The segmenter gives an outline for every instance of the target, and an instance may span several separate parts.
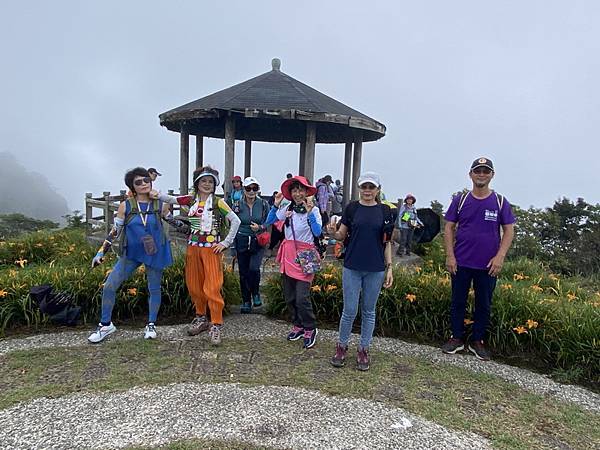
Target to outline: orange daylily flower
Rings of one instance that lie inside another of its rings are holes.
[[[532,290],[538,292],[542,292],[543,290],[543,288],[536,284],[535,284],[531,286]]]
[[[466,318],[464,320],[464,325],[470,325],[474,323],[474,321],[470,319]]]
[[[416,295],[414,294],[409,294],[411,293],[407,294],[406,293],[405,299],[412,303],[413,302],[416,300]]]
[[[329,279],[333,278],[333,275],[328,273],[325,273],[321,276],[325,279]]]
[[[526,323],[527,324],[527,328],[531,329],[533,328],[537,328],[538,326],[538,322],[531,319],[528,319]]]
[[[316,292],[321,292],[322,290],[320,285],[316,285],[311,287],[311,291]]]
[[[578,298],[577,297],[575,294],[569,292],[568,294],[567,292],[567,299],[570,301],[572,301]]]
[[[137,293],[137,288],[129,288],[128,290],[127,288],[127,293],[130,295],[135,296]]]
[[[7,296],[8,294],[8,292],[6,290],[2,289],[0,289],[0,298],[3,298]]]
[[[20,265],[21,268],[25,268],[24,267],[27,263],[28,262],[27,259],[20,258],[20,259],[15,261],[15,265],[16,264]]]
[[[518,281],[526,279],[525,278],[525,276],[523,274],[519,273],[515,273],[513,276],[514,281]]]
[[[528,333],[527,329],[523,326],[519,326],[514,328],[513,327],[513,331],[517,332],[517,334],[524,334]]]
[[[507,290],[512,289],[512,285],[508,283],[505,283],[500,286],[501,288]]]
[[[332,284],[328,285],[327,285],[325,289],[327,291],[325,292],[330,292],[336,290],[337,288],[337,286]]]

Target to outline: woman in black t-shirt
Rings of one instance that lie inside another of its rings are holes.
[[[342,241],[347,240],[342,280],[343,286],[344,306],[339,328],[339,337],[335,353],[330,362],[336,367],[344,366],[351,330],[358,311],[359,302],[362,291],[361,312],[361,337],[357,355],[357,366],[359,370],[368,370],[370,364],[368,351],[372,338],[375,322],[376,303],[382,286],[388,289],[394,281],[391,268],[392,254],[390,239],[393,228],[393,220],[389,207],[377,201],[381,186],[379,175],[373,172],[367,172],[359,177],[360,200],[347,205],[342,216],[339,228],[336,232],[336,224],[329,224],[328,232],[338,240]]]

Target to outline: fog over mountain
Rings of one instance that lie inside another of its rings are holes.
[[[62,216],[70,212],[65,198],[60,195],[44,174],[31,171],[18,162],[14,155],[8,152],[0,152],[0,190],[2,194],[0,198],[0,214],[15,213],[21,213],[27,216],[39,219],[48,219],[63,222]]]

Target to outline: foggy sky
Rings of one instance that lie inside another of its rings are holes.
[[[395,199],[411,190],[422,207],[434,198],[447,205],[450,194],[469,185],[468,166],[474,158],[485,155],[494,160],[497,174],[492,186],[519,206],[549,206],[560,196],[583,197],[590,203],[600,202],[597,185],[600,109],[598,82],[600,75],[600,8],[597,2],[531,1],[320,2],[242,1],[216,2],[176,1],[81,2],[59,1],[4,2],[0,19],[0,99],[0,151],[10,152],[31,171],[43,173],[73,209],[82,209],[84,193],[122,190],[124,170],[138,165],[157,167],[164,175],[156,186],[161,190],[179,187],[179,135],[159,126],[158,114],[268,71],[273,57],[282,59],[282,71],[387,125],[387,135],[381,140],[363,145],[363,169],[380,172],[387,197]],[[253,147],[253,172],[267,194],[278,188],[286,172],[297,172],[298,145],[256,143]],[[315,174],[342,178],[343,145],[317,145]],[[205,140],[205,160],[224,172],[223,140]],[[243,142],[236,143],[236,173],[243,173]]]

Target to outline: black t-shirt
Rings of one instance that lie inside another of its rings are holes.
[[[383,209],[380,204],[369,206],[359,204],[354,207],[352,223],[349,223],[348,210],[348,205],[345,209],[340,222],[348,228],[350,235],[349,242],[345,252],[344,263],[344,267],[352,270],[372,272],[379,272],[385,270],[385,266],[383,236],[384,216]]]

